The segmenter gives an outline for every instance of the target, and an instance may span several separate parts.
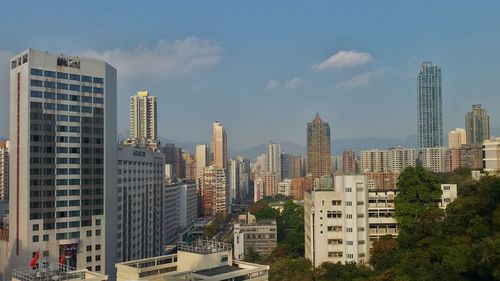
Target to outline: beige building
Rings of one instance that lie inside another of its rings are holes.
[[[203,169],[201,177],[197,181],[199,193],[201,197],[202,211],[204,217],[213,217],[220,212],[226,214],[229,210],[230,195],[225,169],[212,165]]]
[[[419,155],[421,165],[425,168],[432,172],[439,173],[448,172],[450,167],[449,162],[449,158],[447,158],[447,154],[448,148],[442,147],[435,147],[433,148],[421,148],[420,153],[420,157]]]
[[[396,147],[389,149],[389,160],[390,170],[394,172],[401,172],[408,167],[415,167],[416,165],[417,154],[416,149],[412,148]]]
[[[141,90],[143,91],[138,91],[136,95],[130,97],[130,137],[129,142],[134,144],[145,145],[156,149],[158,139],[157,132],[157,106],[156,97],[150,96],[148,90]]]
[[[233,260],[232,255],[232,248],[230,244],[212,241],[197,241],[191,245],[185,244],[181,244],[177,246],[177,253],[173,254],[146,259],[116,264],[118,281],[140,280],[161,281],[208,281],[241,280],[268,281],[268,276],[269,266]]]
[[[389,150],[372,149],[370,150],[361,151],[361,173],[370,172],[382,172],[388,170],[390,166],[389,157]]]
[[[269,256],[277,245],[277,227],[276,220],[256,220],[255,216],[249,213],[243,215],[239,215],[238,223],[234,224],[233,237],[234,259],[241,260],[245,259],[245,254],[251,248],[261,256]]]
[[[209,150],[209,146],[205,144],[197,144],[196,147],[196,153],[195,157],[196,165],[196,177],[199,177],[203,168],[207,167],[210,163],[210,158],[209,160],[210,155]]]
[[[489,140],[484,141],[482,148],[483,152],[483,167],[485,172],[492,174],[498,174],[500,167],[500,137],[496,137],[495,139]]]
[[[227,171],[227,164],[228,159],[227,150],[227,136],[224,128],[220,122],[217,121],[213,123],[213,144],[212,142],[213,148],[214,161],[213,163],[216,167],[221,168]]]
[[[448,148],[459,148],[467,143],[467,139],[466,130],[462,128],[456,128],[456,129],[449,132],[448,135]]]
[[[8,200],[9,184],[9,142],[7,141],[0,141],[0,202]]]

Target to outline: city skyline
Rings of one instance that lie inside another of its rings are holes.
[[[220,120],[231,134],[230,146],[237,149],[246,148],[272,140],[278,143],[287,140],[304,145],[306,141],[301,130],[315,111],[332,122],[333,138],[387,137],[400,138],[416,134],[415,77],[422,62],[429,59],[443,68],[443,132],[463,126],[463,116],[473,104],[483,104],[490,112],[491,128],[498,127],[499,114],[492,109],[500,105],[496,51],[500,45],[499,31],[491,27],[498,26],[500,19],[492,7],[451,5],[446,1],[436,4],[436,10],[426,11],[431,25],[442,26],[438,31],[419,24],[421,7],[416,4],[387,4],[319,3],[313,8],[302,2],[292,4],[281,2],[264,6],[257,3],[227,4],[235,13],[222,13],[223,5],[199,5],[194,10],[191,2],[174,5],[157,2],[155,10],[146,8],[148,16],[135,25],[107,16],[112,7],[107,3],[95,4],[102,8],[92,16],[96,19],[84,27],[69,24],[64,26],[44,15],[49,7],[35,2],[33,8],[20,15],[19,21],[6,12],[20,9],[19,3],[7,3],[0,24],[0,37],[15,38],[22,32],[24,40],[4,40],[0,46],[0,85],[1,99],[8,98],[8,58],[29,46],[35,49],[100,57],[118,69],[118,132],[127,130],[128,98],[139,90],[148,88],[163,106],[158,113],[160,136],[180,141],[209,141],[209,121]],[[84,12],[64,2],[59,2],[60,16],[70,24]],[[26,17],[34,18],[48,27],[44,37],[28,29]],[[8,137],[7,102],[0,109],[0,136]],[[133,18],[138,6],[132,4],[115,8],[125,18]],[[342,15],[342,10],[355,10],[366,18],[357,25],[352,18]],[[462,30],[475,30],[467,41],[463,43]],[[64,38],[49,30],[57,25],[61,32],[72,36]],[[447,7],[448,17],[440,18],[439,7]],[[249,11],[259,12],[260,19],[248,18]],[[391,112],[380,110],[388,104],[395,105]],[[284,109],[286,117],[276,111],[277,106]],[[386,16],[382,21],[376,16],[382,11]],[[413,34],[401,34],[410,27]],[[225,21],[235,22],[230,26],[223,25]],[[279,22],[274,16],[281,10]],[[435,41],[428,46],[421,41]],[[95,33],[83,31],[89,29],[100,31]],[[239,18],[247,19],[251,24],[244,23]],[[349,114],[359,109],[359,114]],[[470,72],[471,68],[482,70]],[[456,52],[447,52],[452,47]],[[488,42],[480,45],[474,42]]]

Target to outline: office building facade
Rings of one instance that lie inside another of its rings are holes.
[[[417,110],[418,114],[417,118],[418,122],[417,126],[418,130],[418,146],[421,148],[430,148],[443,146],[443,132],[442,109],[442,89],[441,68],[431,62],[424,62],[421,66],[418,76],[417,84]]]
[[[472,105],[472,111],[466,113],[465,118],[466,132],[467,140],[467,144],[476,144],[480,145],[486,140],[490,139],[490,129],[489,116],[486,111],[486,109],[482,108],[480,104]]]
[[[317,114],[312,122],[308,123],[307,128],[307,164],[308,172],[311,173],[314,178],[330,174],[330,127],[328,123],[323,121],[318,114]]]

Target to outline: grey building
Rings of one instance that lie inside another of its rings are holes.
[[[6,260],[0,260],[0,270],[4,272],[3,280],[9,280],[12,268],[25,267],[34,254],[39,253],[39,262],[57,263],[63,255],[65,265],[109,274],[111,279],[115,277],[116,199],[117,176],[116,143],[116,100],[117,90],[116,69],[104,61],[32,50],[28,49],[14,56],[10,62],[10,128],[9,207],[10,211],[9,224],[9,256],[7,265],[1,265]]]
[[[440,67],[431,63],[433,62],[424,62],[421,66],[418,76],[417,89],[418,133],[418,146],[422,148],[430,148],[443,146],[443,138],[442,105],[442,94],[441,71]]]
[[[465,121],[467,144],[476,144],[481,145],[484,140],[488,140],[490,137],[490,131],[489,116],[486,111],[486,109],[481,108],[481,104],[473,104],[471,112],[467,112],[465,116]]]

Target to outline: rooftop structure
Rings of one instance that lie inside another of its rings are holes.
[[[101,281],[108,280],[108,276],[86,270],[77,270],[71,266],[59,265],[48,265],[44,267],[40,268],[35,268],[29,267],[17,269],[14,269],[12,273],[12,280],[25,281],[51,281],[55,280],[62,281],[75,281],[79,280],[96,281]]]

